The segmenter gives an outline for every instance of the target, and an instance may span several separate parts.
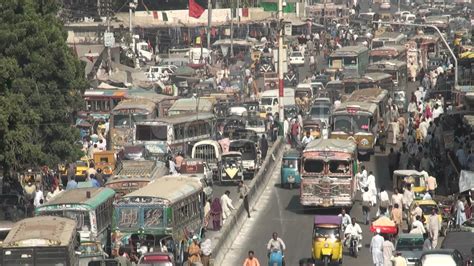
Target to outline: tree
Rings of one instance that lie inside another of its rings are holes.
[[[81,94],[87,87],[84,72],[84,67],[74,55],[66,43],[67,34],[57,17],[58,8],[56,0],[1,0],[0,6],[0,163],[6,176],[13,171],[25,170],[26,168],[44,165],[52,166],[63,160],[70,161],[76,160],[81,154],[80,147],[74,144],[79,138],[79,131],[72,126],[74,122],[74,115],[82,104]]]

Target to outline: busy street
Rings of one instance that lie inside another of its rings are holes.
[[[466,0],[179,0],[87,0],[21,1],[8,0],[0,5],[0,203],[0,266],[77,266],[262,266],[371,265],[378,266],[472,266],[474,254],[474,93],[473,3]]]

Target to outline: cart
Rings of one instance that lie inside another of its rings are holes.
[[[370,227],[370,231],[375,233],[378,229],[380,230],[380,234],[383,235],[396,236],[398,233],[398,228],[395,223],[387,217],[383,216],[377,219],[378,220],[373,221]]]

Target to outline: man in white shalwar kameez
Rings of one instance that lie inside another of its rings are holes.
[[[359,191],[360,189],[363,193],[363,190],[366,186],[367,188],[367,171],[365,170],[365,166],[361,166],[361,167],[355,177],[356,177],[357,183],[359,187]]]
[[[369,189],[370,194],[371,192],[371,202],[373,206],[375,206],[377,202],[377,190],[375,178],[372,171],[370,171],[368,176],[367,179],[367,186]]]
[[[230,215],[232,210],[236,210],[235,209],[232,203],[232,199],[230,199],[229,194],[230,196],[230,191],[225,191],[225,192],[221,197],[220,199],[223,212],[222,213],[223,224],[224,224],[226,220]]]
[[[384,266],[384,262],[383,249],[384,238],[380,235],[380,229],[377,229],[376,234],[371,240],[370,246],[370,250],[372,255],[373,265],[378,266]]]

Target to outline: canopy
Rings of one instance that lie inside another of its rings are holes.
[[[195,70],[193,68],[186,66],[181,66],[176,69],[174,73],[175,76],[193,76],[195,74]]]
[[[474,190],[474,171],[472,171],[462,170],[460,174],[459,183],[459,191],[462,192],[470,190]]]
[[[342,222],[342,218],[341,216],[333,215],[315,215],[314,220],[314,224],[341,224]]]

